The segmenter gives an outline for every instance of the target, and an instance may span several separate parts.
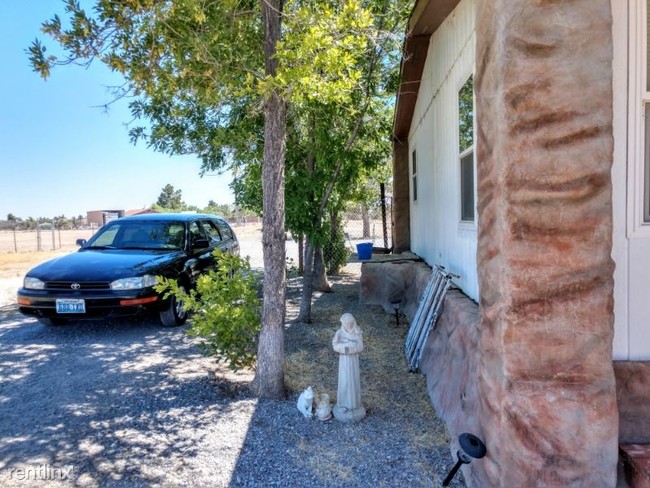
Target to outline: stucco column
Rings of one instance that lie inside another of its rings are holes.
[[[541,1],[521,0],[478,0],[476,86],[477,103],[478,245],[481,326],[478,388],[481,399],[479,419],[489,456],[471,466],[469,476],[471,486],[534,487],[615,487],[618,421],[612,360],[613,316],[613,262],[611,258],[612,215],[610,170],[613,156],[612,115],[612,22],[610,0]]]
[[[392,203],[393,209],[393,253],[399,253],[410,250],[410,203],[409,180],[409,156],[408,141],[394,140],[393,145],[393,198]]]

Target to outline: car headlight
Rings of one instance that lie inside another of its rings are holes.
[[[26,289],[32,289],[41,290],[45,288],[45,283],[41,280],[37,278],[31,277],[26,277],[24,278],[23,287]]]
[[[144,275],[144,276],[124,278],[116,280],[110,283],[110,288],[113,290],[129,290],[140,289],[154,286],[157,282],[156,276],[150,275]]]

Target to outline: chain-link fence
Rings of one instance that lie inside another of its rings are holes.
[[[346,247],[352,252],[356,252],[356,245],[362,243],[372,243],[373,248],[378,248],[390,251],[392,248],[392,209],[390,203],[390,199],[387,198],[386,204],[383,208],[380,203],[368,208],[361,205],[357,205],[348,209],[343,215],[343,225],[346,242]]]
[[[0,231],[0,253],[5,252],[13,253],[24,252],[45,251],[69,248],[74,248],[77,239],[89,239],[93,234],[96,229],[84,229],[62,230],[49,227],[50,228],[41,228],[34,230],[12,230]]]
[[[392,200],[390,196],[385,196],[382,187],[381,198],[371,205],[358,204],[352,205],[339,216],[339,222],[333,222],[333,231],[329,241],[323,250],[323,256],[326,268],[330,274],[335,274],[347,261],[351,254],[357,253],[357,244],[371,244],[374,251],[390,253],[393,245],[392,232]]]

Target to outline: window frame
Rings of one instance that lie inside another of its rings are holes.
[[[235,240],[235,236],[234,232],[230,226],[226,221],[222,220],[215,220],[211,222],[213,222],[218,228],[221,234],[223,241]]]
[[[475,137],[476,119],[475,115],[476,111],[473,74],[471,73],[462,79],[456,92],[457,123],[456,126],[457,131],[456,136],[458,158],[457,156],[459,199],[459,224],[462,228],[471,229],[475,229],[477,225],[477,220],[476,203],[477,199],[476,188],[476,164],[475,153],[476,141]],[[471,79],[472,85],[472,140],[471,145],[463,149],[461,146],[461,139],[460,122],[461,118],[460,95],[461,92]],[[463,163],[471,153],[472,163],[471,171],[472,185],[472,192],[471,199],[472,203],[471,214],[471,219],[466,219],[464,213],[465,194],[464,190],[466,186],[463,176]]]
[[[417,175],[417,150],[413,149],[411,153],[411,171],[412,193],[412,202],[417,203],[418,198]]]
[[[646,238],[650,237],[650,88],[647,84],[650,82],[648,56],[648,0],[633,0],[629,17],[628,34],[629,58],[628,125],[628,131],[627,234],[628,238],[641,237]]]
[[[221,243],[224,239],[219,228],[214,221],[210,220],[201,220],[201,226],[203,229],[204,233],[206,233],[211,243],[216,244]]]
[[[476,221],[476,203],[475,180],[474,157],[474,145],[459,154],[460,187],[460,222],[463,224],[474,224]],[[465,195],[464,191],[466,186],[464,179],[464,170],[463,165],[466,164],[466,158],[471,155],[471,183],[472,187],[471,202],[471,208],[467,209],[465,207]],[[471,218],[465,218],[465,211],[468,210],[471,212]]]

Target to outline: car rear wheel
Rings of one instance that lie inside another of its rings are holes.
[[[39,322],[44,325],[49,326],[59,326],[67,324],[69,322],[65,319],[61,318],[57,318],[47,317],[49,318],[41,317],[43,318],[38,318],[38,322]]]
[[[161,310],[159,313],[159,318],[162,325],[166,327],[174,327],[179,326],[185,323],[188,315],[183,306],[183,302],[179,300],[174,296],[171,296],[165,309]],[[182,286],[180,288],[186,293],[186,288]]]

